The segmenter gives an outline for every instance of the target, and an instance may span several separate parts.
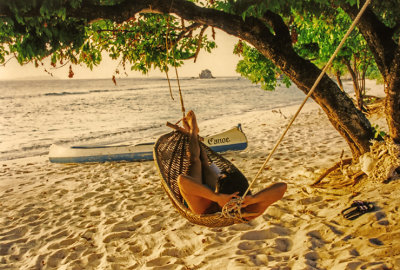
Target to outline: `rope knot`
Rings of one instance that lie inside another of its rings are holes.
[[[236,221],[241,223],[245,221],[242,216],[241,209],[242,204],[243,202],[243,198],[241,197],[235,197],[237,198],[232,198],[230,201],[225,204],[221,211],[221,215],[226,218],[234,219]]]

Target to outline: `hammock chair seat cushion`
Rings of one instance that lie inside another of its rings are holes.
[[[155,144],[153,153],[155,162],[161,178],[162,185],[173,205],[181,215],[193,223],[210,227],[217,227],[228,226],[235,223],[244,222],[237,219],[222,216],[220,212],[208,214],[197,214],[192,212],[185,204],[177,182],[179,175],[187,175],[190,167],[190,160],[188,155],[189,147],[189,136],[179,131],[173,131],[160,137]],[[222,178],[217,185],[217,189],[219,193],[231,194],[238,191],[239,195],[243,195],[249,185],[247,180],[243,174],[229,161],[217,153],[212,150],[203,143],[199,142],[201,148],[206,151],[209,161],[217,165],[220,170],[224,172],[228,177]]]

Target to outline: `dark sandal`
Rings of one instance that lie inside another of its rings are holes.
[[[351,206],[345,209],[341,212],[344,217],[345,218],[349,220],[353,220],[364,214],[373,210],[374,210],[374,205],[372,202],[362,201],[354,201],[351,205]]]

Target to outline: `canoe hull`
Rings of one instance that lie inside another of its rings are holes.
[[[75,163],[98,162],[121,161],[144,161],[153,160],[153,149],[154,143],[148,143],[144,144],[133,145],[101,146],[66,146],[53,144],[50,148],[49,157],[50,162],[55,163]],[[242,131],[240,125],[227,131],[211,136],[204,138],[204,143],[216,152],[235,151],[244,150],[248,145],[246,136]]]

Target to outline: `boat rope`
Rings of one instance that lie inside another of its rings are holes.
[[[304,106],[309,97],[311,96],[324,75],[334,59],[340,50],[352,31],[355,27],[364,12],[371,1],[372,0],[367,0],[361,9],[348,30],[325,66],[317,79],[303,101],[294,115],[291,119],[288,125],[278,140],[263,164],[253,179],[250,183],[248,188],[242,196],[242,200],[239,200],[239,202],[243,200],[250,190],[250,189],[264,169],[272,156],[284,138],[289,129],[292,125],[295,120]],[[223,213],[229,213],[230,211],[226,209],[223,209]],[[229,203],[222,208],[229,207]]]

